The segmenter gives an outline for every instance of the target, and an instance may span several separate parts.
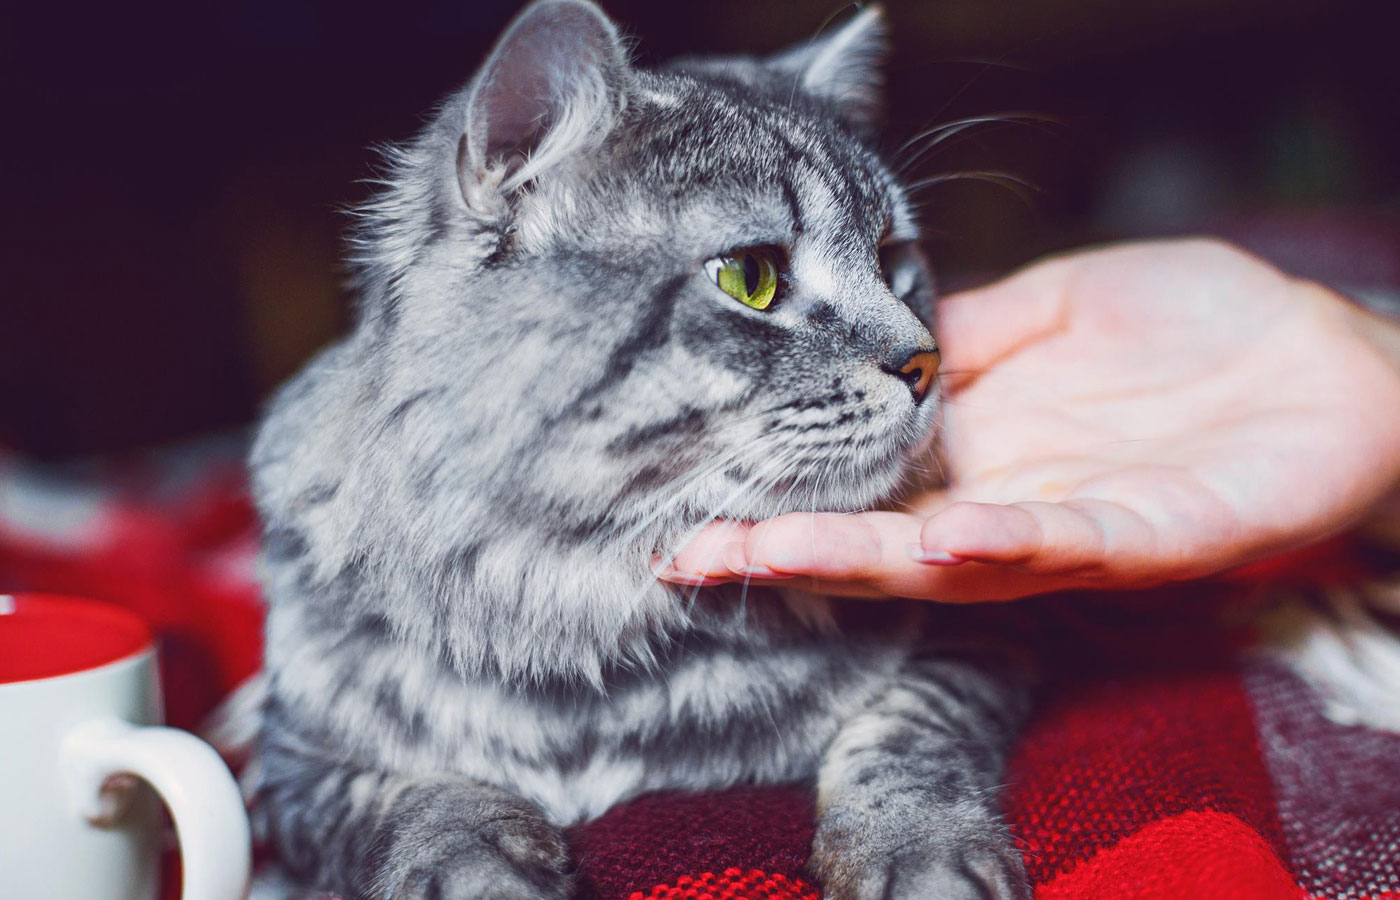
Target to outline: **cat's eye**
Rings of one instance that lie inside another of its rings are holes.
[[[911,288],[909,268],[903,256],[904,246],[897,244],[885,243],[878,248],[878,256],[882,279],[890,290],[898,297],[902,297]]]
[[[882,278],[893,295],[910,308],[925,322],[932,321],[934,292],[932,278],[926,261],[916,242],[905,241],[883,243],[878,249],[879,264]]]
[[[780,257],[775,249],[764,247],[738,250],[709,260],[705,263],[705,270],[713,282],[726,294],[745,305],[758,310],[764,310],[772,303],[777,294],[780,278]]]
[[[927,267],[916,245],[908,242],[881,244],[877,251],[881,275],[886,285],[895,296],[908,302],[912,294],[929,289]]]

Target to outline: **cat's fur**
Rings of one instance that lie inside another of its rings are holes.
[[[571,865],[558,829],[644,791],[764,782],[814,782],[820,815],[811,866],[831,899],[1024,897],[1020,858],[995,808],[1003,754],[1027,703],[1021,672],[991,646],[927,626],[922,612],[897,604],[849,604],[758,588],[683,589],[654,580],[651,561],[711,517],[756,518],[793,510],[858,510],[889,499],[924,456],[938,403],[917,397],[898,368],[933,341],[913,309],[928,313],[931,294],[904,191],[864,141],[875,103],[883,25],[873,9],[810,44],[771,59],[695,60],[648,72],[630,65],[612,23],[582,0],[541,0],[518,17],[471,84],[446,102],[430,126],[398,154],[358,237],[360,312],[355,330],[313,362],[275,398],[251,457],[264,525],[268,683],[255,774],[257,821],[294,873],[350,896],[522,900],[568,896]],[[703,262],[731,248],[783,246],[792,264],[780,299],[762,313],[726,297],[706,275]]]

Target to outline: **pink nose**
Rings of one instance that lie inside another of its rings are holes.
[[[928,391],[937,372],[941,359],[940,352],[936,349],[921,350],[914,353],[898,371],[900,375],[909,385],[916,404],[922,402]]]

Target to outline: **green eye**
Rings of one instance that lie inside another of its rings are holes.
[[[774,250],[767,248],[754,248],[735,251],[731,254],[714,258],[706,262],[705,267],[707,273],[719,288],[731,297],[752,308],[760,310],[766,309],[772,302],[776,294],[779,280],[778,257]]]

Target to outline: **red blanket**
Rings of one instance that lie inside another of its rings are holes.
[[[1332,723],[1308,688],[1282,664],[1239,651],[1238,642],[1203,640],[1201,601],[1218,602],[1228,588],[1199,588],[1170,620],[1143,627],[1139,616],[1094,610],[1088,643],[1067,653],[1060,679],[1023,738],[1008,773],[1007,813],[1021,842],[1038,900],[1093,898],[1327,898],[1331,900],[1400,900],[1400,734]],[[255,526],[235,454],[210,451],[58,476],[0,457],[0,588],[73,592],[106,598],[134,608],[152,621],[159,633],[169,720],[193,728],[227,691],[257,668],[262,607],[253,577]],[[801,877],[812,828],[811,797],[797,788],[744,788],[709,794],[647,796],[613,810],[574,835],[586,894],[596,898],[816,898],[817,891]]]

